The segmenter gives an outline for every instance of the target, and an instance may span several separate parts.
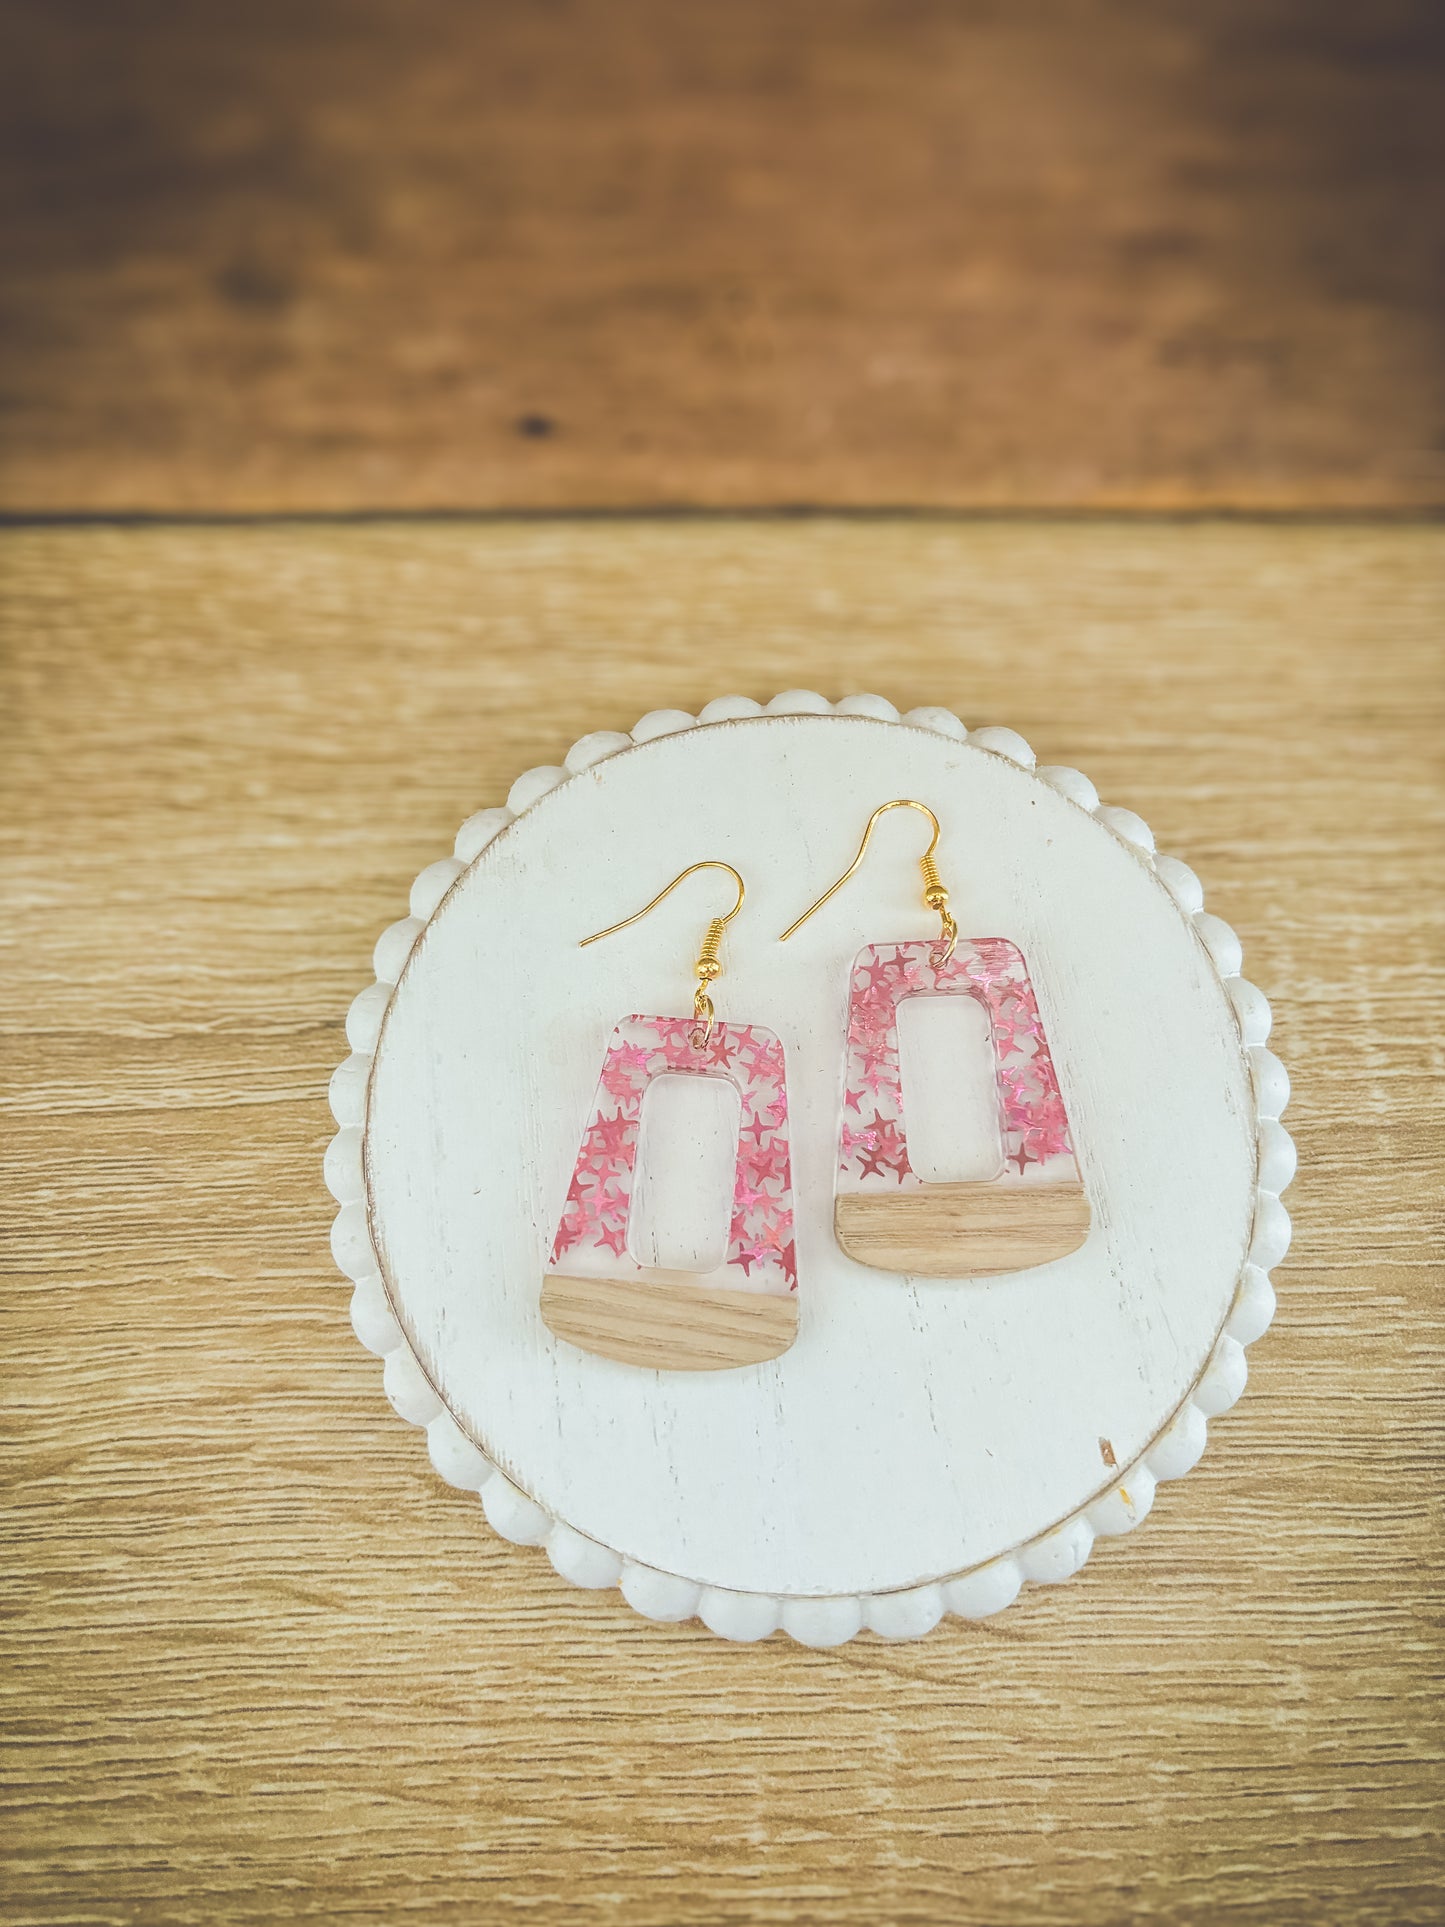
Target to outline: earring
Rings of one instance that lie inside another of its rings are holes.
[[[781,936],[784,942],[839,891],[860,867],[878,818],[898,807],[918,811],[932,824],[932,838],[921,860],[924,903],[940,916],[938,938],[865,946],[853,963],[850,984],[843,1104],[834,1216],[836,1241],[856,1261],[880,1269],[935,1276],[977,1276],[1020,1270],[1058,1259],[1083,1245],[1091,1220],[1056,1073],[1023,955],[1013,943],[999,938],[960,940],[935,858],[941,828],[932,810],[912,799],[895,799],[874,810],[849,869]],[[988,1018],[999,1112],[1000,1162],[991,1177],[974,1181],[924,1182],[910,1166],[900,1075],[898,1007],[906,998],[923,995],[965,995],[981,1004]]]
[[[696,986],[691,1017],[630,1015],[614,1028],[542,1286],[541,1316],[554,1334],[586,1350],[633,1364],[671,1370],[717,1370],[759,1362],[788,1350],[797,1329],[796,1274],[785,1068],[781,1042],[770,1029],[717,1022],[710,989],[722,973],[720,953],[725,928],[742,907],[746,890],[741,876],[726,862],[694,863],[636,914],[583,940],[584,948],[641,921],[683,881],[700,870],[719,869],[731,876],[738,892],[732,910],[708,923],[694,967]],[[741,1104],[726,1258],[704,1275],[643,1265],[629,1250],[628,1237],[644,1093],[655,1079],[674,1074],[719,1077],[733,1084]]]

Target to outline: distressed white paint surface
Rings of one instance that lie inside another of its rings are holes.
[[[730,1231],[742,1102],[737,1087],[723,1076],[665,1075],[656,1078],[644,1092],[628,1231],[629,1250],[641,1265],[706,1275],[725,1263]]]
[[[992,1179],[1003,1167],[1003,1148],[995,1055],[988,1013],[980,1001],[958,995],[916,995],[903,998],[896,1008],[903,1116],[907,1122],[908,1165],[923,1181],[936,1183]]]
[[[950,1611],[992,1611],[1024,1577],[1058,1579],[1086,1557],[1092,1532],[1083,1522],[1028,1545],[1117,1485],[1099,1441],[1122,1468],[1147,1450],[1160,1477],[1183,1470],[1203,1446],[1203,1417],[1187,1401],[1233,1303],[1255,1216],[1256,1106],[1234,1012],[1204,944],[1142,849],[1015,763],[937,731],[806,711],[664,732],[578,772],[528,772],[508,802],[525,813],[486,843],[411,951],[377,1045],[366,1145],[373,1231],[397,1314],[426,1376],[397,1371],[393,1399],[419,1418],[433,1392],[506,1477],[482,1485],[489,1516],[515,1537],[546,1537],[549,1515],[622,1558],[623,1593],[645,1613],[731,1620],[726,1592],[840,1597],[787,1607],[793,1636],[824,1644],[857,1630],[860,1596],[922,1586],[1028,1546],[985,1600],[973,1579],[944,1590]],[[765,1366],[715,1374],[653,1374],[586,1355],[550,1337],[537,1314],[540,1275],[611,1026],[627,1012],[686,1010],[691,956],[719,879],[693,879],[643,925],[584,952],[574,939],[618,918],[703,855],[725,858],[745,873],[749,902],[730,930],[719,1014],[776,1029],[788,1051],[802,1323],[794,1348]],[[862,942],[926,935],[931,921],[918,902],[916,825],[901,813],[881,823],[864,873],[785,947],[773,938],[849,859],[868,809],[896,794],[921,797],[943,819],[942,867],[966,934],[1010,937],[1024,949],[1062,1083],[1095,1222],[1085,1249],[1045,1269],[981,1282],[907,1281],[853,1264],[832,1241],[831,1218],[847,966]],[[1122,1530],[1147,1506],[1154,1480],[1142,1468],[1125,1501],[1096,1528]]]

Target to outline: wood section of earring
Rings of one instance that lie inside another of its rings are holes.
[[[985,1276],[1027,1269],[1054,1261],[1078,1249],[1087,1238],[1092,1214],[1081,1182],[1009,1184],[997,1181],[932,1184],[897,1194],[858,1192],[840,1194],[835,1201],[835,1232],[839,1246],[859,1263],[892,1271],[925,1276]]]
[[[541,1302],[542,1319],[555,1335],[590,1352],[636,1366],[688,1371],[725,1369],[759,1363],[787,1351],[797,1334],[797,1296],[701,1287],[688,1275],[650,1272],[634,1279],[604,1279],[550,1274],[544,1281]]]

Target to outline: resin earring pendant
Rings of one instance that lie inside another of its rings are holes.
[[[745,892],[741,876],[726,863],[693,864],[641,911],[584,942],[593,943],[641,919],[687,876],[706,868],[726,869],[738,886],[733,911],[709,923],[695,967],[697,985],[691,1017],[631,1015],[618,1023],[609,1041],[595,1101],[583,1138],[543,1282],[540,1310],[553,1334],[591,1352],[633,1364],[671,1370],[713,1370],[756,1363],[788,1350],[797,1332],[797,1302],[786,1079],[781,1041],[767,1028],[717,1023],[708,987],[721,974],[720,949],[724,928],[741,906]],[[736,1088],[740,1112],[726,1253],[721,1263],[706,1274],[665,1269],[640,1263],[628,1245],[644,1095],[655,1079],[673,1075],[720,1077]]]
[[[1053,1261],[1082,1246],[1091,1218],[1056,1073],[1023,955],[1013,943],[999,938],[960,940],[934,858],[940,832],[934,812],[908,799],[896,799],[874,811],[850,869],[783,935],[788,938],[852,876],[862,861],[877,818],[895,807],[913,808],[930,819],[934,835],[921,861],[925,903],[940,914],[941,932],[936,939],[869,945],[855,959],[850,980],[843,1102],[834,1220],[839,1247],[864,1265],[913,1275],[980,1276],[1022,1270]],[[998,1107],[1000,1159],[992,1176],[970,1181],[925,1182],[910,1165],[900,1066],[898,1009],[913,996],[970,996],[987,1015]]]

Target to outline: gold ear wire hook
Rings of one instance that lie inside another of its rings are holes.
[[[711,919],[706,928],[694,967],[698,985],[694,999],[694,1017],[697,1025],[703,1026],[701,1038],[694,1031],[694,1043],[706,1043],[711,1035],[715,1019],[715,1011],[707,986],[722,974],[720,951],[724,930],[742,907],[746,892],[743,878],[730,864],[717,860],[703,860],[684,869],[642,909],[621,921],[582,940],[578,947],[586,947],[641,921],[689,876],[706,869],[719,869],[730,875],[737,887],[736,902],[726,914]]]
[[[940,914],[942,943],[946,946],[936,963],[945,962],[952,954],[957,941],[958,925],[948,908],[948,892],[941,880],[934,854],[942,834],[938,820],[932,809],[916,800],[900,798],[881,804],[869,817],[856,856],[838,880],[784,932],[779,940],[786,941],[837,893],[856,872],[865,857],[874,828],[880,817],[890,811],[902,807],[914,810],[926,817],[932,826],[932,838],[919,861],[924,884],[923,902]]]

